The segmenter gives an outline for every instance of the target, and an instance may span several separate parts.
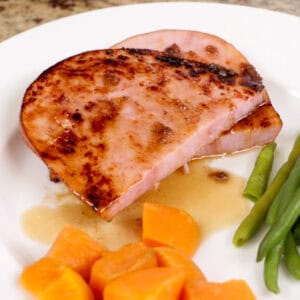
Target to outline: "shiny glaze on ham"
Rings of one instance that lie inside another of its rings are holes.
[[[56,64],[41,74],[26,91],[22,105],[21,118],[22,129],[29,144],[55,174],[81,199],[99,213],[101,217],[110,220],[122,209],[127,206],[162,179],[193,158],[199,149],[215,140],[222,133],[264,103],[265,91],[260,77],[251,65],[245,65],[240,73],[217,65],[184,59],[156,51],[136,49],[110,49],[86,52],[72,57]]]
[[[238,72],[243,72],[242,68],[250,62],[232,45],[217,36],[196,31],[182,30],[159,30],[152,32],[133,36],[113,46],[113,48],[129,47],[140,48],[144,48],[162,51],[166,51],[169,55],[173,55],[208,63],[214,63],[220,65]],[[270,102],[266,93],[266,99],[267,105],[260,107],[250,115],[241,120],[229,130],[224,131],[220,137],[210,144],[205,146],[198,150],[196,157],[216,155],[235,152],[266,144],[274,140],[280,131],[282,126],[282,121]]]

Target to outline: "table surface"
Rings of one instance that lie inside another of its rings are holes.
[[[153,2],[159,2],[164,0],[145,1],[131,0],[0,0],[0,42],[16,34],[43,23],[59,18],[90,10],[113,6],[136,3]],[[279,11],[300,16],[300,0],[225,0],[217,1],[205,0],[205,2],[215,2],[245,5]]]

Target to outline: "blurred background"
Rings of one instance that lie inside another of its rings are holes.
[[[161,2],[161,0],[153,1],[121,0],[0,0],[0,42],[20,32],[46,22],[59,18],[90,10],[114,6],[137,3],[154,2]],[[214,1],[206,0],[202,2],[214,2],[244,5],[274,10],[300,16],[300,0],[228,0]]]

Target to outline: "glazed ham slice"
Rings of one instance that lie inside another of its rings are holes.
[[[160,30],[131,37],[113,46],[113,48],[131,47],[138,48],[144,48],[162,51],[166,51],[170,55],[174,55],[207,63],[212,63],[220,65],[233,70],[239,73],[245,64],[249,63],[247,59],[231,44],[216,36],[209,34],[195,31],[181,30]],[[270,102],[266,92],[266,105],[261,106],[250,115],[241,120],[230,129],[223,132],[220,137],[210,144],[205,146],[198,150],[196,157],[216,155],[235,152],[266,144],[274,140],[280,131],[282,126],[282,121]]]
[[[105,219],[110,220],[121,210],[162,179],[193,158],[200,148],[209,144],[220,136],[221,132],[230,128],[238,121],[248,115],[265,102],[265,91],[260,77],[252,66],[248,64],[243,65],[239,73],[217,65],[184,59],[158,51],[135,49],[110,49],[87,52],[74,56],[56,64],[41,74],[27,90],[24,96],[21,113],[21,122],[24,134],[29,144],[48,166],[69,188],[76,195],[95,210]]]
[[[244,150],[258,146],[264,145],[273,141],[279,133],[282,126],[282,121],[270,103],[263,105],[257,109],[250,115],[241,120],[230,129],[222,133],[221,136],[211,143],[200,148],[195,156],[196,157],[219,155],[226,153],[231,153]]]

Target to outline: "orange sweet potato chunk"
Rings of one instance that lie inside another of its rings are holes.
[[[31,265],[27,266],[23,271],[20,277],[20,282],[23,287],[34,295],[38,295],[42,291],[46,289],[49,285],[60,277],[64,271],[66,267],[59,262],[50,258],[42,258],[36,262]]]
[[[94,296],[89,286],[80,275],[70,268],[66,268],[60,277],[51,284],[42,292],[37,297],[41,300],[94,300]]]
[[[149,246],[167,246],[179,249],[189,256],[193,256],[199,245],[201,235],[199,226],[189,214],[176,208],[154,203],[144,203],[143,214],[143,230],[142,234],[144,243]]]
[[[206,279],[203,273],[199,267],[188,257],[183,253],[180,250],[173,248],[161,246],[162,247],[157,247],[153,248],[157,258],[158,266],[165,267],[176,267],[183,268],[183,269],[185,273],[185,277],[186,281],[197,280],[201,280],[205,281]]]
[[[182,269],[174,268],[157,267],[148,269],[131,272],[124,275],[110,282],[104,289],[104,300],[140,300],[144,299],[151,300],[178,300],[181,293],[184,282],[184,273]]]
[[[53,244],[47,254],[47,256],[55,259],[61,262],[65,265],[71,268],[88,280],[93,263],[105,253],[107,249],[96,241],[92,239],[89,235],[82,231],[76,228],[69,225],[65,225],[61,231]]]
[[[97,299],[102,299],[102,293],[104,288],[107,283],[116,278],[128,272],[149,268],[156,267],[157,265],[157,261],[153,249],[149,248],[140,242],[126,245],[122,247],[117,251],[108,253],[98,260],[95,263],[92,268],[90,280],[90,285]]]
[[[52,258],[45,257],[25,268],[21,275],[20,280],[21,285],[40,300],[89,300],[93,300],[94,298],[90,288],[84,280],[79,274]]]
[[[241,280],[230,280],[223,283],[211,282],[207,282],[198,280],[196,281],[191,281],[185,284],[183,292],[182,300],[244,300],[255,300],[256,298],[248,285],[245,281]]]

